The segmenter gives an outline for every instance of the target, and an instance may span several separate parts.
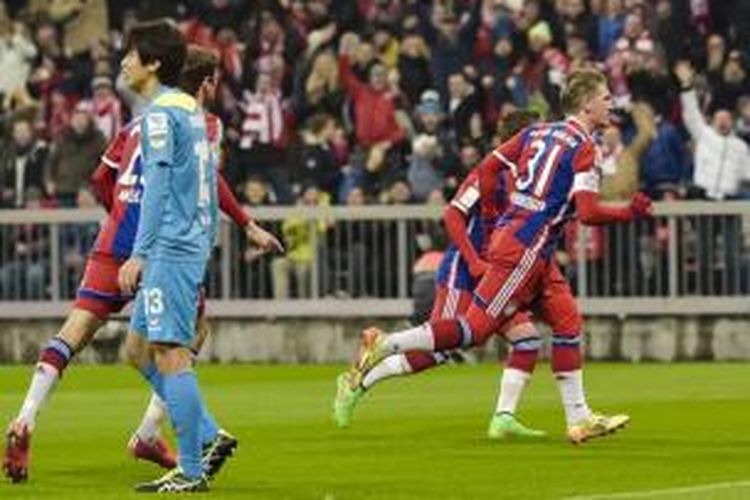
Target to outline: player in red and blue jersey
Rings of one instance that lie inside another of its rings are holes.
[[[351,377],[361,379],[385,357],[408,351],[440,351],[483,344],[491,334],[504,329],[517,311],[530,306],[564,281],[552,260],[553,245],[563,223],[575,213],[584,225],[626,221],[651,214],[651,201],[641,193],[635,195],[629,206],[608,206],[600,203],[598,193],[600,174],[597,167],[597,149],[591,133],[609,123],[612,101],[604,76],[596,70],[581,70],[571,74],[561,95],[561,101],[568,118],[563,121],[529,127],[493,151],[480,165],[480,192],[491,190],[506,171],[510,174],[510,206],[499,219],[490,237],[485,257],[489,266],[475,290],[473,300],[466,314],[458,319],[439,319],[386,337],[376,329],[365,330],[362,348]],[[575,443],[608,434],[625,425],[630,418],[624,415],[607,416],[593,413],[586,402],[582,380],[580,340],[581,323],[570,321],[571,328],[553,332],[552,364],[564,404],[569,438]],[[569,307],[552,308],[556,316],[576,318],[581,316]]]
[[[14,482],[24,481],[28,474],[30,439],[40,407],[47,399],[73,356],[88,345],[100,327],[107,321],[111,314],[119,312],[133,297],[120,294],[117,279],[120,266],[129,257],[137,229],[141,197],[140,120],[136,118],[119,132],[108,147],[92,177],[92,186],[97,197],[107,210],[108,214],[87,261],[75,303],[59,333],[42,350],[26,397],[18,416],[9,424],[3,466],[5,473]],[[262,249],[271,251],[281,247],[275,237],[261,228],[243,211],[226,182],[219,175],[219,199],[221,209],[237,224],[243,228],[250,242]],[[175,467],[174,454],[163,439],[155,431],[149,439],[137,433],[129,446],[137,457],[153,461],[166,468]],[[140,336],[129,332],[126,342],[128,356],[136,367],[147,366],[149,357],[140,341]],[[221,122],[215,116],[207,116],[207,130],[213,148],[219,148],[221,143]],[[199,348],[206,331],[205,320],[200,319],[198,329],[203,334],[194,347]],[[211,99],[214,83],[207,82],[203,89]],[[146,416],[161,415],[163,411],[153,412],[154,397]],[[215,62],[212,71],[202,70],[213,76],[216,66]],[[192,49],[187,58],[191,62]],[[155,418],[150,417],[151,427]]]
[[[455,318],[465,314],[471,301],[473,290],[488,266],[482,256],[486,250],[488,238],[498,219],[507,207],[508,199],[506,177],[500,178],[491,184],[485,183],[484,192],[480,192],[480,169],[476,168],[469,173],[444,211],[443,221],[452,242],[443,255],[436,280],[436,294],[431,320]],[[525,427],[516,419],[515,412],[522,393],[533,372],[541,340],[526,310],[516,312],[503,334],[511,346],[503,372],[497,410],[487,431],[490,438],[497,439],[511,436],[538,437],[546,433]],[[413,351],[386,358],[365,376],[358,386],[352,386],[352,380],[346,372],[339,377],[337,393],[334,403],[334,419],[340,427],[348,427],[354,409],[365,392],[381,381],[391,377],[414,374],[446,362],[451,358],[452,352],[428,352]],[[554,287],[537,309],[542,318],[554,326],[556,317],[544,314],[555,305],[573,301],[569,288]],[[515,111],[505,119],[501,140],[509,138],[539,117],[535,112]]]

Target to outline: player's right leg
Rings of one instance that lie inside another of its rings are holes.
[[[23,404],[17,417],[8,427],[3,467],[5,473],[14,483],[25,480],[28,473],[30,437],[36,422],[36,417],[41,407],[47,400],[73,356],[87,346],[109,315],[122,309],[128,299],[119,295],[116,278],[119,267],[118,261],[108,256],[94,253],[87,261],[83,279],[73,308],[59,332],[42,350]]]
[[[631,417],[622,414],[608,415],[594,413],[588,405],[583,382],[583,352],[581,344],[581,336],[583,321],[576,301],[566,280],[556,265],[551,265],[544,279],[544,288],[540,302],[541,319],[552,328],[553,335],[551,363],[564,407],[569,440],[575,444],[613,433],[626,425]]]

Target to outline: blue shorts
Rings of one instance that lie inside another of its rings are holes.
[[[140,288],[136,296],[130,323],[130,330],[146,335],[149,342],[177,344],[190,347],[194,339],[200,294],[205,270],[205,263],[177,262],[168,262],[156,260],[147,262]]]

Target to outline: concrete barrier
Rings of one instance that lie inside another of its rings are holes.
[[[648,361],[665,362],[688,360],[750,360],[750,316],[744,317],[671,317],[652,318],[626,317],[598,317],[589,319],[586,323],[584,339],[587,357],[592,360],[618,360],[634,362]],[[300,320],[281,319],[273,321],[212,320],[212,333],[200,356],[203,361],[223,363],[242,362],[277,363],[325,363],[350,361],[357,347],[359,333],[366,325],[375,324],[387,330],[406,326],[405,322],[388,320]],[[36,361],[40,348],[57,332],[61,322],[48,320],[0,321],[0,363],[28,363]],[[121,359],[127,322],[114,320],[100,331],[90,348],[81,353],[79,362],[96,363],[111,363]],[[503,341],[493,340],[475,354],[479,360],[494,361],[505,352]],[[543,358],[549,355],[548,330],[540,324],[545,340],[542,352]]]

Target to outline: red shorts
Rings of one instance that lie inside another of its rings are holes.
[[[73,307],[89,311],[100,319],[106,321],[110,315],[121,311],[133,297],[122,295],[118,285],[118,272],[123,261],[110,255],[102,253],[92,253],[87,260],[82,280],[77,292],[77,297]]]
[[[125,262],[108,254],[96,252],[91,254],[87,260],[82,280],[77,292],[74,308],[85,310],[93,314],[105,322],[111,315],[119,312],[132,300],[132,296],[122,295],[118,282],[119,267]],[[199,294],[198,317],[202,316],[205,311],[205,292],[202,287]]]
[[[468,291],[455,288],[449,288],[443,285],[437,285],[434,305],[430,317],[430,321],[442,319],[453,319],[465,315],[472,301],[472,293]],[[518,325],[527,324],[531,322],[531,316],[527,309],[523,309],[515,312],[509,321],[505,326],[504,332]]]

